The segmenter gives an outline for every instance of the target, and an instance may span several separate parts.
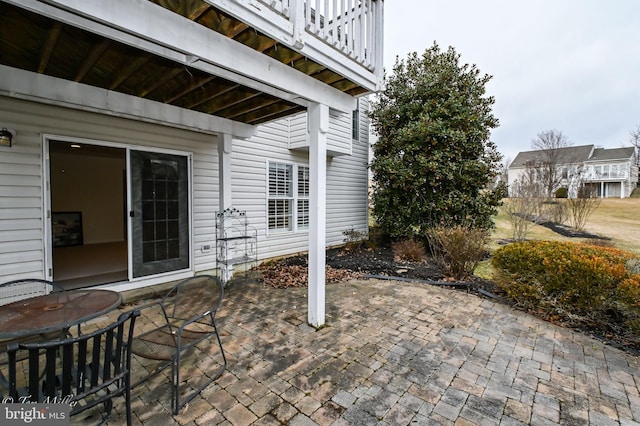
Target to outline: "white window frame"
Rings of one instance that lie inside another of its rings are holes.
[[[296,185],[295,196],[296,198],[294,202],[295,206],[295,212],[296,218],[295,223],[297,230],[309,230],[310,210],[310,202],[309,198],[310,192],[310,171],[309,166],[303,165],[297,165],[296,169]]]
[[[309,166],[285,161],[273,160],[268,160],[266,167],[266,203],[267,235],[274,234],[304,232],[308,231],[309,225]],[[277,188],[277,192],[284,192],[280,194],[271,192],[271,171],[273,165],[284,170],[288,168],[291,172],[290,187],[290,194]],[[281,201],[283,200],[288,201],[289,211],[278,217],[277,213],[273,220],[270,211],[270,204],[272,200]],[[307,183],[300,182],[299,173],[304,171],[306,170]],[[273,221],[277,226],[279,220],[287,226],[282,226],[270,227]],[[283,221],[284,217],[288,219]],[[306,204],[306,208],[302,207]]]

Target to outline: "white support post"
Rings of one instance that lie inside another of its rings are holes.
[[[221,212],[228,208],[232,207],[232,193],[231,170],[232,135],[225,133],[218,134],[218,151],[219,173],[219,211]],[[233,275],[233,265],[219,265],[221,278],[223,282],[227,282]],[[233,254],[229,253],[225,253],[225,258],[229,258]],[[229,248],[225,246],[225,251]],[[224,226],[224,220],[221,225]],[[224,229],[219,231],[224,232]]]
[[[315,103],[308,108],[309,136],[310,140],[309,155],[310,177],[310,211],[308,289],[308,323],[315,328],[319,328],[325,324],[325,271],[326,227],[326,154],[327,136],[329,121],[329,106]]]
[[[232,206],[231,166],[232,136],[226,133],[218,134],[218,148],[219,170],[219,209],[222,211]]]

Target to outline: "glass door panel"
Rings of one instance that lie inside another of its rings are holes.
[[[138,151],[130,151],[132,208],[130,213],[132,228],[132,252],[133,278],[189,268],[189,233],[188,178],[187,156]]]

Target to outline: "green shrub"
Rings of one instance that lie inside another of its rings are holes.
[[[478,264],[484,257],[486,253],[486,246],[488,242],[489,233],[487,230],[472,226],[458,225],[453,227],[442,226],[433,228],[428,231],[426,235],[434,259],[445,271],[448,275],[457,280],[463,280],[472,276]]]
[[[640,336],[640,274],[636,274],[624,280],[619,286],[617,290],[620,309],[625,315],[628,325],[633,332],[639,336]]]
[[[626,264],[638,259],[636,255],[612,248],[562,242],[540,241],[516,242],[499,248],[492,257],[491,262],[496,272],[495,279],[497,285],[507,293],[512,300],[524,307],[567,316],[575,315],[593,320],[602,315],[621,311],[628,319],[634,308],[628,301],[633,299],[636,280],[624,285],[632,276]],[[624,294],[627,302],[622,301]]]
[[[564,187],[558,188],[555,193],[555,198],[568,198],[568,188]]]

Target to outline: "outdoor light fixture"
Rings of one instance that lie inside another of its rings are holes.
[[[12,147],[12,141],[16,131],[12,131],[4,127],[0,131],[0,146]]]

